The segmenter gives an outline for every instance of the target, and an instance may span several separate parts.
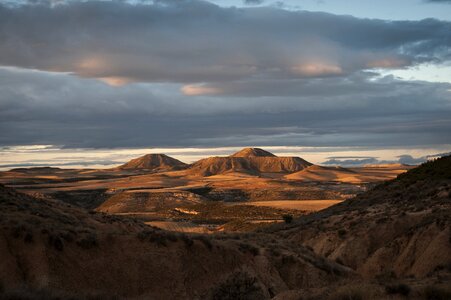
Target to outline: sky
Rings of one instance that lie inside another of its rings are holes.
[[[437,154],[451,152],[451,1],[443,0],[362,0],[208,1],[188,0],[122,1],[0,0],[0,168],[43,165],[107,167],[148,152],[168,152],[187,162],[213,154],[225,155],[245,146],[268,147],[279,154],[307,157],[314,163],[395,162],[419,162]]]

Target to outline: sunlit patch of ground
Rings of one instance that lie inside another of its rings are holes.
[[[344,200],[277,200],[275,201],[263,201],[249,202],[245,203],[246,205],[263,206],[271,207],[281,209],[292,209],[306,211],[316,211],[324,209],[328,207],[339,203]],[[241,205],[240,203],[236,205]]]
[[[210,224],[206,225],[202,224],[197,224],[190,222],[163,221],[152,221],[150,222],[145,222],[145,224],[160,228],[165,230],[172,231],[188,233],[212,233],[217,231],[218,225],[214,225]]]

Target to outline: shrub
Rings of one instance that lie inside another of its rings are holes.
[[[77,241],[77,245],[82,248],[87,249],[88,249],[98,246],[97,237],[95,234],[90,234],[80,239],[82,240]]]
[[[33,234],[31,232],[27,232],[24,237],[24,242],[27,243],[32,243],[33,241]]]
[[[451,291],[448,289],[443,288],[438,286],[427,286],[424,290],[424,295],[425,299],[430,300],[446,300],[451,299]]]
[[[343,288],[339,290],[332,294],[329,298],[331,300],[364,300],[369,299],[365,294],[362,288],[352,287],[346,287],[348,288]]]
[[[184,242],[186,247],[190,248],[194,244],[193,240],[189,237],[186,235],[184,234],[180,236],[181,240]]]
[[[165,233],[157,230],[156,231],[144,230],[140,232],[139,232],[137,236],[139,240],[144,241],[148,241],[154,243],[155,243],[161,246],[165,246],[167,245],[166,240],[167,238]]]
[[[364,287],[352,287],[346,286],[348,287],[343,287],[339,289],[330,295],[329,299],[332,300],[365,300],[370,299],[372,298],[368,295],[367,295]]]
[[[399,294],[404,296],[408,296],[410,294],[411,290],[411,289],[408,285],[404,284],[396,284],[394,285],[389,285],[385,287],[386,293],[389,294]]]
[[[177,242],[178,238],[179,237],[175,234],[169,232],[166,236],[167,239],[171,242]]]
[[[271,255],[274,256],[278,257],[279,256],[281,255],[279,251],[276,247],[271,247],[269,250]]]
[[[151,242],[155,243],[161,246],[167,246],[166,239],[166,235],[163,233],[158,232],[154,232],[149,238],[148,240]]]
[[[345,229],[342,229],[338,230],[338,236],[341,238],[345,237],[345,236],[347,232]]]
[[[258,248],[250,244],[244,243],[240,243],[239,246],[239,250],[243,252],[248,252],[255,256],[259,255],[260,252]]]
[[[265,294],[261,285],[257,279],[246,272],[241,271],[233,274],[224,282],[215,288],[212,293],[211,300],[254,300],[266,299],[267,297]]]
[[[293,219],[293,216],[290,214],[286,214],[282,216],[284,221],[285,221],[286,224],[288,224],[292,223]]]
[[[64,247],[64,244],[61,238],[57,235],[49,235],[48,240],[49,245],[53,246],[56,250],[61,251],[63,251]]]
[[[384,283],[393,282],[393,280],[397,278],[397,277],[396,273],[392,270],[387,270],[384,272],[380,273],[376,275],[376,279],[379,283],[384,284]]]
[[[296,258],[292,255],[284,255],[281,260],[282,264],[287,265],[285,264],[291,265],[295,263],[296,263]]]
[[[209,250],[212,250],[213,248],[213,246],[209,238],[208,237],[201,235],[203,236],[198,236],[198,238],[197,239],[201,241]]]

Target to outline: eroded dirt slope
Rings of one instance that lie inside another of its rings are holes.
[[[270,232],[284,235],[287,239],[312,248],[315,252],[352,268],[364,276],[370,278],[385,276],[424,278],[445,270],[450,270],[451,262],[451,234],[450,230],[451,220],[451,157],[449,156],[425,164],[400,176],[396,179],[379,185],[373,189],[325,210],[296,220],[292,226],[277,226],[272,228]]]

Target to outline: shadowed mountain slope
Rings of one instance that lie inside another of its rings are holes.
[[[401,175],[396,179],[379,185],[365,193],[319,212],[298,219],[289,226],[276,226],[268,230],[285,236],[290,240],[313,248],[316,253],[337,261],[354,269],[365,277],[386,276],[394,276],[398,277],[411,276],[419,278],[426,277],[441,272],[449,272],[451,264],[451,197],[451,157],[447,156],[424,164]]]
[[[171,157],[164,154],[148,154],[138,158],[130,160],[130,161],[120,166],[119,168],[125,170],[141,169],[161,171],[177,170],[185,168],[188,165],[176,159]]]

